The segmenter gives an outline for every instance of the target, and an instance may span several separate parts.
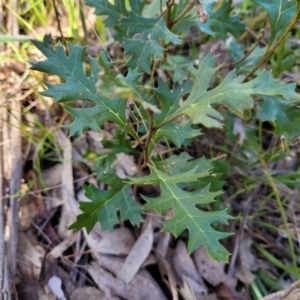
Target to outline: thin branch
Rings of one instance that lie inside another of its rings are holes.
[[[64,37],[63,32],[61,26],[60,16],[56,5],[56,0],[53,0],[52,3],[53,3],[53,7],[54,9],[57,22],[58,26],[58,29],[60,33],[62,40],[64,40]]]
[[[262,40],[264,36],[265,32],[264,28],[261,32],[260,37],[259,35],[258,39],[255,44],[244,57],[235,62],[231,63],[229,63],[221,67],[220,70],[221,70],[232,67],[242,62],[252,53]]]
[[[176,19],[172,22],[171,21],[170,27],[172,27],[182,18],[192,9],[195,4],[194,2],[189,2],[187,6],[185,8]]]
[[[170,30],[172,22],[171,17],[172,6],[174,5],[175,1],[176,0],[168,0],[167,4],[166,13],[166,25]]]
[[[84,45],[87,45],[88,43],[88,31],[87,29],[85,15],[83,9],[81,9],[79,10],[80,14],[80,19],[82,24],[82,28],[84,33],[84,42],[83,40]],[[80,9],[82,6],[82,0],[78,0],[80,4]]]
[[[144,153],[144,164],[147,164],[148,162],[148,148],[150,144],[154,133],[155,133],[154,128],[154,122],[153,115],[153,111],[152,111],[148,109],[147,111],[149,116],[149,129],[147,137],[143,151]]]

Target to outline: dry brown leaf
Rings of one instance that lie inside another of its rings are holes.
[[[103,300],[103,297],[104,295],[102,291],[94,287],[83,287],[75,289],[70,297],[70,300],[81,300],[85,299],[92,300]]]
[[[72,161],[72,145],[70,139],[66,136],[62,130],[59,130],[58,132],[60,144],[63,150],[63,158],[62,181],[62,196],[65,202],[65,204],[62,209],[62,213],[60,218],[60,222],[58,228],[58,233],[61,238],[65,238],[69,237],[73,232],[66,229],[73,223],[75,218],[74,213],[72,207],[74,200],[74,185]]]
[[[175,251],[173,258],[173,265],[176,272],[182,281],[186,281],[193,290],[196,297],[207,294],[207,288],[204,283],[198,272],[194,263],[192,259],[187,252],[186,246],[183,241],[179,240],[177,243]]]
[[[197,300],[197,299],[192,288],[190,286],[186,281],[183,281],[183,283],[181,287],[180,288],[180,293],[185,300]]]
[[[125,178],[127,176],[125,175],[133,176],[137,171],[137,167],[134,161],[134,157],[132,155],[128,155],[124,153],[118,153],[117,156],[117,160],[115,164],[116,171],[117,175],[121,178]]]
[[[172,295],[172,299],[174,300],[178,300],[178,296],[176,280],[175,276],[174,271],[169,263],[166,258],[157,253],[158,264],[159,270],[163,279],[164,282],[166,283],[170,290]],[[165,279],[165,275],[167,275],[168,281],[166,280]]]
[[[52,293],[48,287],[46,288],[42,288],[44,289],[40,288],[38,290],[38,300],[57,300],[57,297]],[[29,299],[31,299],[30,297]]]
[[[166,256],[169,245],[171,238],[171,234],[168,232],[159,232],[158,241],[158,243],[156,249],[156,254],[157,252],[160,256],[164,257]]]
[[[48,254],[48,256],[53,258],[57,258],[62,255],[63,252],[67,249],[74,244],[77,238],[77,233],[74,233],[65,239],[59,244],[51,250]]]
[[[217,262],[212,260],[208,255],[204,247],[202,247],[194,252],[193,257],[198,270],[203,279],[204,279],[210,284],[215,287],[216,287],[223,283],[229,288],[230,292],[234,298],[234,299],[245,300],[247,299],[245,292],[237,292],[235,288],[237,284],[237,279],[226,274],[224,270],[225,264],[221,262]]]
[[[108,256],[101,256],[99,263],[94,262],[87,267],[89,273],[102,291],[108,296],[110,292],[111,296],[110,300],[114,296],[118,296],[125,299],[132,300],[167,300],[167,299],[161,290],[159,286],[149,273],[144,269],[139,271],[129,284],[126,283],[120,279],[114,276],[123,264],[124,260],[116,257]]]
[[[43,170],[42,173],[44,186],[47,188],[50,188],[56,186],[61,185],[62,181],[63,168],[63,164],[59,163],[58,163],[49,168]]]
[[[244,234],[242,239],[238,241],[240,242],[237,264],[236,266],[234,275],[240,280],[244,283],[249,284],[255,279],[255,275],[250,271],[255,271],[258,267],[257,259],[251,252],[252,238],[248,235]]]
[[[86,240],[89,246],[95,253],[99,255],[103,254],[122,255],[127,255],[130,251],[135,243],[135,239],[130,229],[123,227],[117,228],[112,231],[101,231],[99,222],[98,222],[90,233],[85,235],[86,236]]]
[[[109,134],[103,131],[101,132],[97,132],[90,130],[89,129],[86,133],[86,139],[88,144],[88,148],[98,154],[102,154],[103,152],[103,147],[102,142]],[[87,148],[86,146],[85,150]]]
[[[117,273],[117,277],[123,280],[124,282],[129,283],[134,277],[144,262],[147,258],[152,248],[153,242],[153,235],[152,220],[150,217],[146,223],[146,227],[132,248],[119,272]]]
[[[37,215],[38,215],[39,211],[38,207],[36,203],[36,199],[34,195],[28,194],[23,197],[20,201],[19,216],[19,224],[22,230],[25,230],[29,228],[31,224],[31,220]]]
[[[36,244],[23,232],[19,232],[18,246],[17,251],[17,256],[19,263],[19,264],[23,265],[21,266],[23,274],[31,274],[32,276],[31,280],[32,279],[38,279],[40,275],[42,266],[42,262],[45,255],[45,250],[40,246]]]

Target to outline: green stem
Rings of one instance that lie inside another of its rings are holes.
[[[149,129],[147,137],[143,151],[144,151],[144,163],[147,164],[148,162],[148,148],[152,140],[153,134],[155,133],[154,126],[153,111],[148,109],[149,119]]]
[[[292,260],[295,276],[298,280],[300,278],[300,274],[299,270],[297,266],[297,259],[295,254],[293,242],[289,228],[288,223],[287,217],[286,215],[280,198],[278,189],[274,180],[266,164],[262,159],[261,163],[264,169],[264,172],[270,185],[274,192],[274,194],[284,225],[287,235],[289,247],[291,252]]]
[[[176,0],[168,0],[167,4],[166,15],[166,26],[170,29],[172,25],[171,26],[172,22],[171,17],[172,6],[174,5],[175,1]]]
[[[265,54],[258,64],[246,75],[244,80],[246,80],[256,72],[273,54],[275,51],[284,40],[295,25],[300,15],[300,0],[298,0],[298,5],[296,13],[293,19],[288,26],[283,34],[271,49],[265,53]]]
[[[254,46],[250,49],[248,53],[246,53],[246,55],[237,61],[233,62],[234,63],[229,63],[221,67],[220,70],[227,68],[232,67],[244,61],[255,49],[259,44],[263,38],[264,36],[265,31],[263,30],[262,30],[260,35],[257,40]]]
[[[185,8],[176,19],[172,22],[171,21],[170,28],[171,28],[182,18],[190,11],[195,4],[194,2],[189,2],[187,6]]]
[[[261,254],[270,262],[275,266],[280,269],[289,273],[291,272],[295,272],[296,270],[295,277],[296,275],[296,278],[300,271],[300,268],[296,268],[287,266],[280,261],[280,260],[275,257],[268,251],[257,243],[254,243],[254,245]]]

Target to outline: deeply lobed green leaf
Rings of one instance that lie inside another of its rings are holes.
[[[140,208],[130,195],[130,185],[125,185],[113,188],[109,190],[101,190],[93,185],[85,186],[85,194],[92,202],[80,202],[80,208],[83,213],[77,216],[76,222],[75,222],[68,228],[78,230],[85,227],[88,233],[90,232],[97,222],[100,222],[102,230],[113,230],[114,226],[121,221],[129,220],[134,225],[139,225],[142,221]],[[119,220],[116,209],[120,209],[120,220]]]
[[[33,41],[36,47],[46,56],[46,60],[34,64],[32,69],[51,74],[56,75],[63,79],[63,83],[51,85],[47,84],[48,89],[41,94],[49,97],[53,97],[56,102],[64,102],[72,100],[82,99],[92,102],[94,107],[77,109],[67,107],[70,112],[75,116],[74,122],[66,127],[70,130],[70,135],[80,134],[90,128],[98,132],[105,121],[112,121],[118,124],[131,134],[134,135],[134,132],[128,127],[125,114],[125,108],[127,100],[123,98],[118,98],[110,99],[100,94],[96,86],[100,69],[96,58],[89,57],[91,65],[90,70],[90,75],[86,75],[86,70],[84,69],[83,58],[86,48],[79,45],[68,44],[69,55],[67,55],[61,43],[58,43],[55,48],[52,45],[52,39],[50,35],[45,35],[43,42],[37,41]]]
[[[151,173],[150,175],[140,178],[129,177],[129,184],[159,184],[161,189],[161,195],[155,198],[143,197],[147,204],[144,205],[143,209],[148,210],[154,210],[160,214],[164,214],[172,208],[174,211],[174,216],[167,221],[163,222],[163,231],[167,231],[172,232],[177,238],[186,228],[189,232],[188,251],[191,253],[203,245],[211,257],[215,260],[227,261],[229,253],[219,242],[219,239],[229,236],[230,234],[217,231],[213,228],[213,224],[220,223],[225,223],[231,218],[226,212],[226,210],[213,212],[201,210],[198,205],[207,204],[213,202],[215,197],[221,194],[218,192],[209,192],[209,186],[203,189],[191,192],[185,191],[178,187],[178,183],[187,182],[193,182],[197,181],[199,177],[203,177],[209,174],[208,170],[198,171],[199,165],[189,171],[173,175],[169,175],[159,170],[153,166],[149,166]]]
[[[201,30],[206,33],[213,36],[219,36],[222,40],[226,40],[227,33],[231,33],[233,36],[237,37],[241,35],[245,30],[245,24],[239,20],[238,16],[234,15],[231,15],[232,7],[232,0],[226,1],[220,1],[221,5],[215,3],[215,1],[205,0],[201,1],[204,8],[210,16],[207,22],[203,23],[199,21],[197,23],[200,29]]]
[[[157,57],[163,57],[164,49],[160,43],[161,40],[165,44],[171,43],[178,44],[181,42],[180,38],[174,34],[166,27],[164,15],[153,18],[145,18],[134,13],[131,11],[128,18],[123,18],[120,23],[121,27],[127,29],[127,33],[131,36],[135,34],[140,34],[141,36],[137,38],[125,38],[124,42],[122,45],[126,54],[130,54],[131,58],[127,61],[127,65],[133,69],[137,67],[138,71],[143,71],[150,74],[151,68],[151,59]]]
[[[253,106],[253,101],[251,96],[256,95],[265,96],[278,96],[291,101],[300,101],[300,95],[295,92],[295,84],[287,84],[277,79],[273,78],[271,72],[262,72],[254,79],[248,82],[243,83],[243,76],[236,77],[234,71],[230,72],[217,87],[209,90],[211,80],[220,67],[214,67],[216,59],[210,52],[206,57],[201,57],[198,68],[199,69],[191,68],[189,70],[193,78],[193,86],[191,92],[183,105],[170,115],[168,116],[167,120],[172,119],[180,115],[185,114],[191,118],[194,124],[202,124],[208,127],[221,127],[222,116],[212,105],[214,104],[223,105],[240,117],[244,117],[244,111],[249,111]]]
[[[272,97],[264,96],[263,99],[262,106],[258,116],[261,121],[268,121],[274,124],[275,128],[275,134],[282,136],[284,136],[289,140],[293,139],[300,134],[300,126],[299,128],[300,120],[300,111],[299,107],[297,107],[278,97]]]
[[[255,3],[262,6],[267,10],[270,20],[271,25],[270,38],[270,43],[274,42],[279,37],[283,34],[289,24],[292,20],[296,12],[297,6],[297,0],[271,0],[273,1],[265,0],[251,0]]]

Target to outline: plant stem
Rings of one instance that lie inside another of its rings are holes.
[[[182,18],[190,11],[195,4],[194,2],[189,2],[187,6],[185,8],[175,20],[170,24],[170,28],[172,27]]]
[[[295,274],[294,274],[297,279],[299,279],[300,275],[299,271],[297,267],[297,259],[295,253],[290,231],[289,229],[287,217],[284,210],[281,200],[279,196],[279,192],[275,182],[264,160],[262,159],[261,158],[261,163],[264,169],[264,172],[270,185],[274,192],[274,194],[284,225],[285,229],[287,233],[288,243],[290,248],[292,259]]]
[[[246,53],[246,55],[237,61],[233,62],[234,63],[229,63],[221,67],[220,70],[227,68],[232,67],[244,61],[255,49],[259,44],[263,38],[264,36],[265,31],[263,30],[262,30],[260,35],[257,40],[254,46],[250,49],[248,53]]]
[[[149,109],[147,110],[149,117],[149,129],[146,141],[144,147],[143,151],[144,153],[144,164],[147,164],[148,162],[148,148],[150,144],[154,133],[155,133],[153,116],[153,111]]]
[[[288,26],[283,34],[271,49],[265,53],[265,54],[258,64],[245,76],[245,80],[246,80],[251,76],[272,56],[275,51],[284,40],[289,33],[293,28],[297,22],[298,19],[300,15],[300,0],[297,0],[298,4],[296,13],[293,19]]]
[[[172,25],[171,14],[173,4],[174,6],[175,0],[168,0],[167,4],[166,13],[166,26],[170,29]]]

